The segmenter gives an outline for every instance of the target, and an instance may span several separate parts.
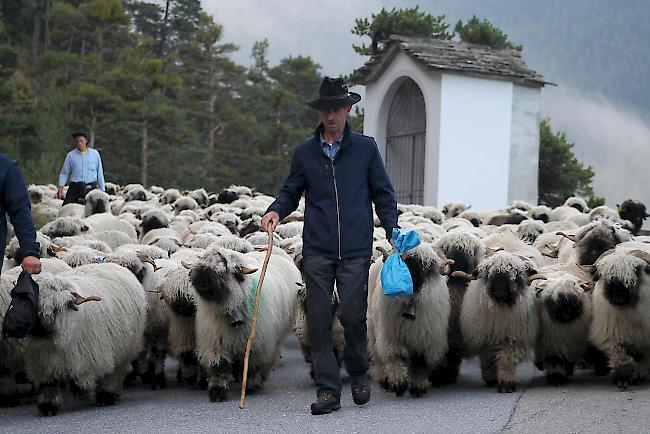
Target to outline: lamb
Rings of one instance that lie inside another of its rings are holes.
[[[34,336],[25,338],[25,361],[27,373],[37,390],[37,404],[41,415],[56,415],[62,402],[61,382],[72,381],[77,388],[95,398],[98,405],[112,405],[120,398],[124,379],[131,368],[130,361],[136,356],[142,345],[146,306],[143,288],[129,271],[115,264],[91,264],[57,276],[45,275],[39,279],[40,294],[38,330]]]
[[[479,354],[482,376],[488,386],[497,385],[498,393],[509,393],[515,391],[515,377],[516,369],[526,353],[533,346],[537,328],[537,319],[534,306],[534,292],[529,285],[529,280],[537,278],[535,265],[528,259],[506,251],[500,251],[485,259],[470,276],[460,272],[454,272],[451,276],[466,277],[472,280],[469,285],[462,304],[460,321],[466,349],[468,355]]]
[[[440,367],[432,372],[431,379],[432,383],[438,385],[456,383],[464,353],[463,337],[460,328],[460,315],[462,303],[468,284],[468,280],[461,277],[454,277],[453,272],[458,271],[469,273],[476,269],[485,256],[485,247],[483,242],[471,232],[459,229],[440,236],[434,244],[434,248],[441,250],[446,257],[454,261],[451,267],[452,274],[447,280],[450,302],[450,310],[448,330],[448,350],[445,356],[445,363]]]
[[[209,397],[211,401],[225,401],[227,397],[233,364],[241,364],[249,332],[252,308],[259,273],[257,269],[261,264],[264,253],[258,252],[243,254],[219,247],[215,247],[206,252],[205,256],[192,266],[190,277],[198,295],[196,322],[197,352],[199,363],[207,371]],[[271,255],[261,295],[260,311],[257,321],[257,334],[252,347],[247,387],[251,390],[261,387],[278,357],[284,340],[292,325],[298,287],[301,277],[294,264],[276,255]]]
[[[539,322],[539,326],[535,344],[535,365],[545,372],[547,382],[552,385],[561,385],[566,383],[575,366],[589,350],[589,329],[592,321],[591,276],[575,264],[559,264],[540,268],[538,273],[547,279],[535,281],[532,285],[538,295],[535,301]]]
[[[596,261],[595,287],[593,297],[593,320],[590,331],[591,340],[596,347],[608,355],[614,384],[621,389],[625,389],[631,384],[636,384],[647,377],[650,369],[650,318],[648,314],[650,299],[650,251],[642,250],[621,251],[617,248],[616,251],[609,251]]]
[[[109,204],[110,199],[108,194],[98,189],[94,189],[89,192],[85,197],[85,211],[84,216],[87,217],[94,214],[105,213],[111,213],[110,202]]]
[[[447,335],[450,311],[449,291],[445,279],[442,275],[446,266],[453,262],[438,254],[430,244],[423,243],[403,254],[413,281],[414,292],[412,297],[397,299],[384,296],[379,271],[383,265],[383,261],[378,261],[373,264],[369,273],[374,278],[369,283],[368,321],[368,342],[369,354],[375,365],[374,376],[388,390],[393,392],[398,396],[403,396],[407,389],[416,397],[420,397],[429,389],[431,372],[443,363],[448,348]]]

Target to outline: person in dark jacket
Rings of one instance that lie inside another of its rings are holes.
[[[38,274],[41,270],[41,265],[39,251],[39,245],[36,241],[36,232],[31,213],[31,206],[28,191],[17,162],[0,153],[0,241],[2,248],[0,258],[4,263],[4,254],[7,233],[6,216],[8,215],[19,242],[19,257],[15,258],[21,265],[24,271],[30,274]]]
[[[350,92],[342,79],[325,77],[321,85],[318,99],[308,102],[309,106],[319,111],[321,121],[313,137],[295,147],[290,172],[282,188],[262,219],[262,228],[274,227],[297,207],[301,196],[305,193],[305,208],[303,238],[303,270],[306,286],[306,312],[314,377],[317,387],[317,399],[311,406],[311,414],[325,414],[340,408],[341,379],[338,364],[333,351],[331,331],[332,315],[331,301],[335,283],[340,299],[337,315],[344,329],[345,341],[344,359],[346,369],[350,376],[353,401],[360,406],[367,403],[370,397],[370,384],[367,374],[369,366],[367,347],[366,322],[368,273],[373,239],[373,204],[389,239],[398,217],[394,192],[374,138],[351,132],[346,120],[352,106],[362,98],[358,94]]]

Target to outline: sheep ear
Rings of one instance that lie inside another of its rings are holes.
[[[592,291],[594,289],[595,285],[595,281],[591,280],[592,281],[581,281],[579,284],[582,289],[586,292]]]
[[[80,230],[83,232],[85,232],[89,230],[89,227],[87,225],[83,225]]]

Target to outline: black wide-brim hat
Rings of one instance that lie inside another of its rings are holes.
[[[335,109],[358,103],[361,99],[360,95],[353,92],[349,92],[346,84],[342,78],[335,78],[325,77],[320,87],[318,98],[307,102],[307,105],[317,110],[324,110]]]

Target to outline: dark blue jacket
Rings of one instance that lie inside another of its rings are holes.
[[[21,257],[16,259],[21,262],[24,257],[29,256],[39,257],[39,245],[36,241],[36,232],[31,213],[31,206],[28,191],[17,162],[0,153],[0,245],[2,249],[0,256],[0,260],[4,259],[4,253],[7,232],[6,215],[9,216],[20,245]]]
[[[371,255],[374,229],[371,203],[375,204],[376,212],[389,237],[393,227],[397,227],[397,212],[395,194],[374,139],[370,137],[354,133],[346,126],[339,151],[332,162],[324,153],[320,143],[322,124],[311,139],[295,147],[289,175],[276,200],[266,211],[276,211],[282,219],[295,210],[303,193],[305,194],[305,206],[303,240],[303,256],[314,255],[344,259]]]

